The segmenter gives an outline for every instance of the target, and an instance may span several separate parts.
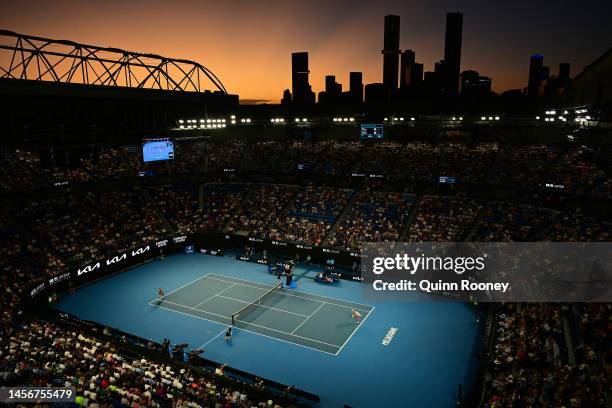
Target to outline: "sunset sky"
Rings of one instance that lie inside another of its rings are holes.
[[[473,69],[493,78],[493,88],[498,91],[526,86],[529,56],[535,53],[543,53],[545,65],[551,65],[551,73],[556,74],[560,62],[571,62],[572,76],[612,46],[612,0],[563,1],[503,0],[470,0],[336,1],[332,0],[284,1],[261,0],[207,1],[112,0],[108,1],[49,1],[22,0],[0,2],[0,28],[27,34],[160,54],[165,56],[195,60],[212,70],[221,80],[229,92],[239,94],[243,101],[278,101],[291,82],[291,51],[308,51],[310,55],[311,84],[316,92],[323,90],[325,74],[334,74],[347,89],[349,71],[363,71],[365,83],[380,82],[382,78],[383,19],[385,14],[398,14],[401,18],[401,49],[414,49],[418,62],[425,63],[425,70],[432,70],[434,63],[442,58],[445,15],[447,11],[462,11],[464,15],[462,70]]]

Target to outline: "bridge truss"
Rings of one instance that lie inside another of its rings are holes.
[[[12,79],[101,86],[191,92],[199,93],[208,90],[217,91],[227,94],[225,87],[214,73],[199,63],[187,60],[168,58],[153,54],[140,53],[114,48],[87,45],[65,40],[58,40],[19,34],[5,30],[0,30],[0,79]]]

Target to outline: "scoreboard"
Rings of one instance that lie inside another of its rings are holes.
[[[174,149],[173,142],[168,139],[149,139],[144,141],[143,146],[143,161],[145,162],[165,160],[169,160],[174,159]]]
[[[383,128],[383,124],[361,124],[360,134],[360,138],[366,140],[370,140],[383,139],[384,135]]]

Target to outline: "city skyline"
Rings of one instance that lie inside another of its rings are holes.
[[[309,52],[310,83],[315,94],[325,89],[325,75],[334,75],[344,89],[349,89],[349,71],[363,72],[363,84],[382,82],[383,21],[386,14],[397,14],[401,17],[400,50],[413,49],[425,71],[431,71],[444,54],[445,19],[447,11],[464,13],[461,70],[474,70],[493,79],[493,88],[496,92],[526,87],[528,82],[529,60],[532,54],[541,53],[554,74],[559,62],[571,62],[573,76],[609,48],[610,13],[603,11],[595,15],[581,10],[596,2],[588,1],[580,7],[550,2],[532,6],[522,1],[492,6],[478,1],[468,6],[450,1],[433,3],[413,2],[409,4],[389,2],[374,5],[363,2],[340,2],[303,5],[290,1],[259,8],[249,3],[238,1],[238,8],[222,4],[185,2],[148,7],[141,1],[122,3],[114,1],[86,6],[70,0],[51,3],[31,0],[16,4],[0,5],[0,27],[18,32],[153,53],[170,57],[191,59],[201,63],[217,73],[230,92],[239,94],[242,100],[278,102],[284,89],[291,89],[291,52]],[[589,26],[588,32],[579,33],[566,29],[571,17],[581,26]]]

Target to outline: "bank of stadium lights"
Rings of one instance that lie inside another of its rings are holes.
[[[452,119],[450,120],[455,121],[463,121],[463,117],[462,116],[456,117],[458,116],[454,116],[450,118]]]
[[[341,123],[345,124],[354,123],[355,121],[354,117],[335,117],[331,120],[336,123]]]
[[[244,123],[242,124],[248,123],[246,124],[251,123],[251,119],[249,118],[241,118],[240,121],[240,123]]]
[[[278,124],[283,124],[285,123],[285,119],[283,118],[272,118],[271,121],[271,123]]]
[[[179,129],[220,129],[226,127],[226,119],[200,119],[198,120],[194,119],[190,119],[186,120],[180,119],[178,121],[179,125]]]
[[[308,122],[308,119],[306,118],[296,118],[294,119],[295,123],[304,123]]]
[[[395,116],[391,117],[386,117],[382,120],[386,123],[395,124],[401,124],[407,121],[407,120],[414,121],[415,121],[415,117],[411,117],[407,118],[403,116]]]
[[[493,121],[498,121],[500,120],[500,116],[482,116],[481,119],[481,121],[488,121],[486,120]]]

